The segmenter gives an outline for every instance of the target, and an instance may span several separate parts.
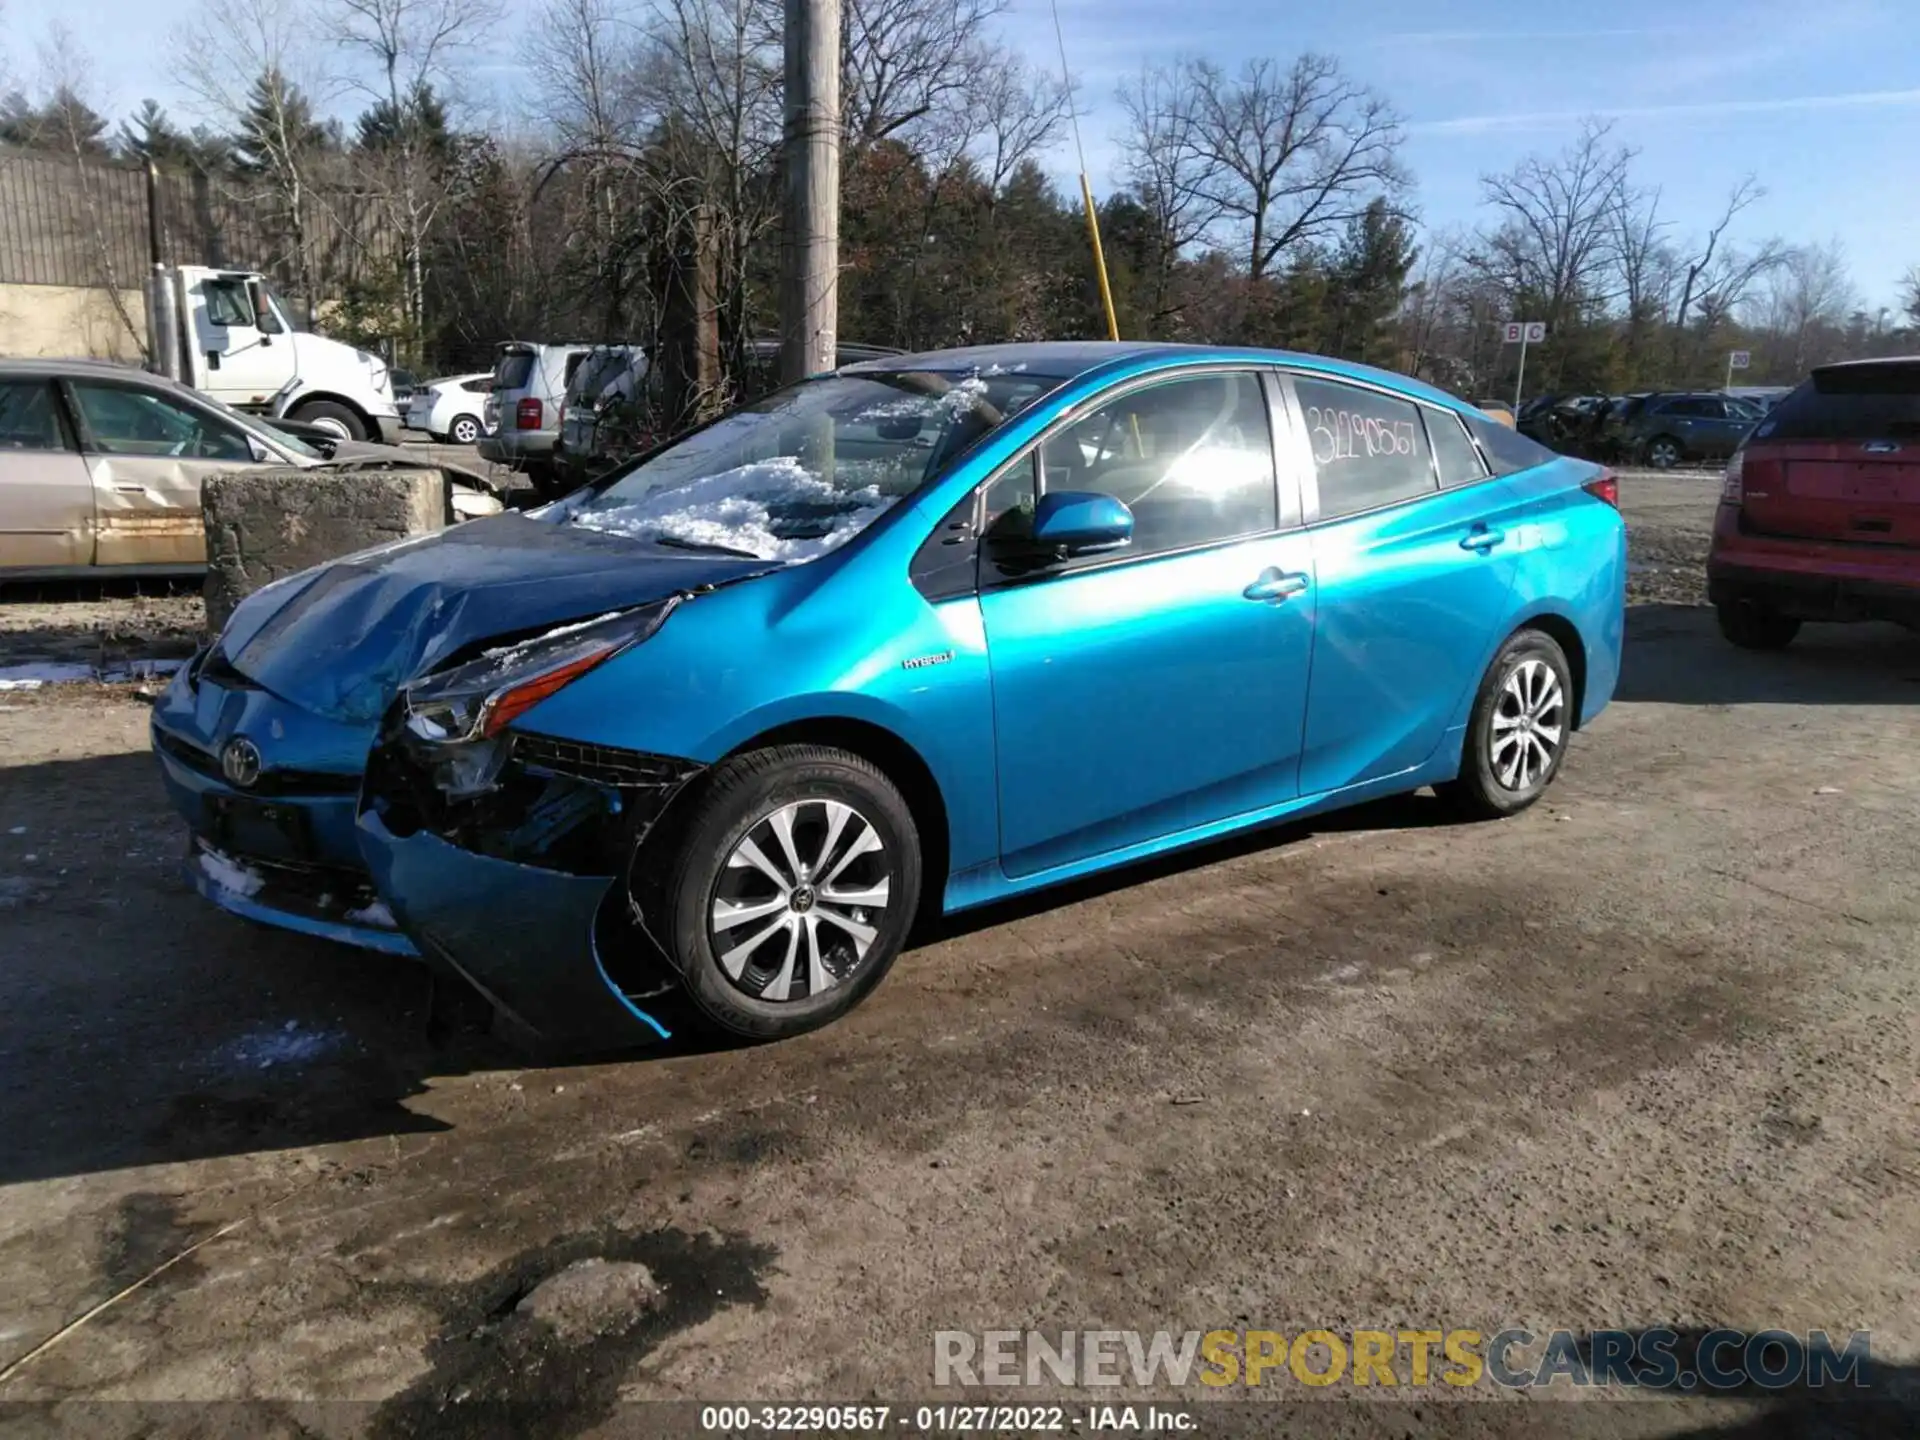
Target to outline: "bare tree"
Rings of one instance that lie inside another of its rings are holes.
[[[1258,281],[1292,248],[1337,234],[1382,193],[1393,197],[1408,183],[1397,156],[1402,137],[1399,117],[1382,97],[1347,77],[1331,57],[1305,54],[1284,70],[1273,60],[1248,60],[1233,78],[1209,61],[1190,58],[1144,78],[1127,107],[1136,127],[1127,165],[1151,183],[1179,191],[1188,214],[1205,218],[1206,234],[1241,245],[1248,278]]]
[[[304,98],[319,90],[322,80],[299,0],[209,0],[196,19],[174,37],[174,72],[202,117],[220,130],[240,138],[266,192],[263,198],[285,228],[291,270],[298,289],[310,308],[318,297],[312,213],[317,202],[316,172],[321,162],[316,124]],[[267,257],[253,257],[253,264],[265,264]]]
[[[1580,308],[1602,306],[1616,297],[1620,214],[1627,205],[1629,168],[1636,151],[1611,143],[1611,124],[1588,120],[1575,140],[1557,156],[1528,156],[1507,173],[1482,177],[1483,196],[1498,218],[1497,228],[1486,237],[1476,263],[1483,272],[1501,281],[1513,293],[1534,297],[1551,327],[1564,325]]]
[[[45,109],[49,147],[59,150],[70,163],[86,221],[85,241],[93,271],[117,318],[143,357],[147,355],[146,337],[126,301],[125,286],[137,277],[122,274],[105,222],[96,165],[102,157],[94,125],[97,119],[84,97],[85,78],[93,71],[89,56],[65,25],[57,21],[51,24],[39,49],[40,84],[52,97]]]
[[[1787,251],[1778,267],[1766,279],[1766,288],[1756,304],[1757,321],[1778,347],[1775,358],[1795,377],[1816,364],[1836,357],[1841,330],[1859,301],[1843,247],[1837,239],[1826,243],[1800,246]]]
[[[417,344],[424,333],[427,245],[429,230],[447,192],[438,174],[444,169],[443,135],[435,134],[427,111],[461,53],[472,47],[500,13],[495,0],[334,0],[337,43],[362,63],[348,74],[346,86],[373,101],[374,113],[383,117],[380,177],[383,205],[400,237],[405,279],[403,289],[408,327]]]
[[[1681,361],[1690,321],[1698,320],[1698,337],[1702,342],[1746,299],[1755,281],[1780,266],[1787,249],[1779,240],[1768,240],[1749,252],[1738,251],[1727,239],[1727,232],[1739,214],[1767,193],[1750,174],[1731,191],[1718,219],[1692,253],[1679,258],[1680,290],[1672,321],[1676,363]]]
[[[966,103],[1006,58],[1004,50],[982,40],[993,20],[1008,8],[1008,0],[844,0],[843,23],[842,121],[853,154],[901,133],[945,107]]]

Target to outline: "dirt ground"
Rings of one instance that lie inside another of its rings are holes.
[[[1513,822],[1448,826],[1423,796],[1238,841],[974,919],[908,954],[868,1005],[825,1033],[765,1049],[670,1048],[613,1062],[536,1068],[475,1030],[429,1026],[426,982],[409,966],[243,925],[200,903],[177,873],[182,839],[146,755],[145,704],[126,686],[0,695],[0,1401],[266,1399],[243,1433],[619,1433],[622,1400],[954,1400],[930,1384],[935,1329],[1478,1328],[1871,1329],[1875,1361],[1904,1377],[1920,1359],[1920,907],[1912,879],[1920,796],[1920,640],[1893,629],[1812,627],[1783,655],[1734,652],[1694,601],[1717,482],[1698,476],[1624,480],[1636,568],[1626,672],[1614,706],[1580,739],[1548,800]],[[1215,1412],[1268,1434],[1566,1433],[1619,1435],[1913,1433],[1917,1411],[1842,1431],[1795,1399],[1724,1404],[1473,1405],[1428,1390],[1419,1402]],[[665,1291],[658,1309],[557,1338],[514,1311],[535,1283],[586,1256],[645,1263]],[[45,599],[0,605],[6,636],[136,622],[168,636],[192,622],[169,601],[127,620]],[[537,1425],[488,1428],[466,1399],[545,1405]],[[18,1411],[77,1435],[123,1411]],[[8,1368],[97,1305],[145,1281],[21,1366]],[[302,1403],[359,1402],[322,1426]],[[191,1434],[200,1411],[162,1413]]]

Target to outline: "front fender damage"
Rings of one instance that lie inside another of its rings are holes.
[[[696,762],[512,731],[487,741],[450,745],[421,740],[396,721],[385,726],[370,758],[359,821],[362,851],[396,917],[428,957],[453,967],[509,1015],[543,1039],[572,1045],[611,1046],[666,1038],[669,1030],[647,1004],[674,987],[674,976],[632,901],[631,862],[679,795],[704,768]]]

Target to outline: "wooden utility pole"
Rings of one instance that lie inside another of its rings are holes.
[[[785,0],[785,200],[781,297],[781,376],[787,384],[833,368],[836,354],[840,162],[840,90],[841,0]]]

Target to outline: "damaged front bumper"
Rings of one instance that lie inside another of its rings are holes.
[[[414,945],[390,918],[363,867],[355,827],[362,766],[372,727],[343,725],[318,718],[253,685],[221,663],[203,655],[179,671],[153,709],[151,737],[164,788],[191,831],[185,872],[197,892],[215,905],[249,920],[392,955],[414,956]],[[241,739],[254,747],[261,765],[250,787],[238,787],[227,779],[222,763],[228,747]]]
[[[513,732],[499,738],[487,781],[464,798],[449,798],[443,765],[452,746],[439,747],[391,729],[371,758],[358,822],[360,850],[377,888],[424,957],[457,970],[494,1004],[545,1041],[583,1049],[618,1048],[670,1037],[654,1000],[674,987],[674,976],[633,914],[626,878],[630,858],[686,782],[702,768],[694,763]]]

